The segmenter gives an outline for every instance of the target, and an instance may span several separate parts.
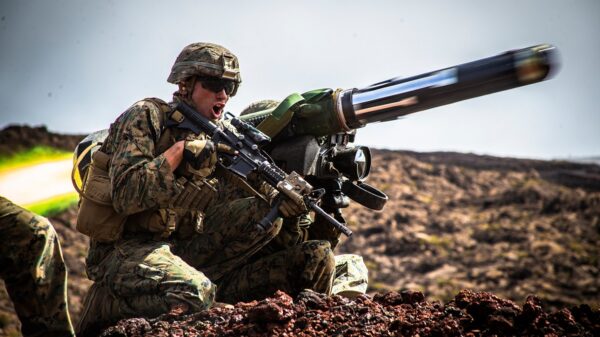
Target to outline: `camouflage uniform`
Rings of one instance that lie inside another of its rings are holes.
[[[52,226],[46,218],[34,214],[16,205],[0,196],[0,267],[0,276],[4,280],[9,294],[14,303],[15,308],[22,325],[21,329],[24,336],[75,336],[68,311],[67,303],[66,270],[57,234]]]
[[[179,170],[172,174],[162,153],[178,140],[203,138],[187,131],[176,129],[165,130],[163,112],[152,102],[145,100],[137,103],[120,116],[111,128],[102,150],[112,156],[109,169],[114,208],[117,212],[129,215],[122,238],[113,243],[102,243],[92,240],[87,262],[87,274],[95,282],[86,300],[80,331],[96,331],[101,327],[126,317],[140,316],[153,317],[182,306],[192,312],[210,307],[215,299],[232,303],[268,296],[280,288],[293,295],[305,288],[327,293],[331,291],[335,263],[329,241],[311,241],[271,254],[255,255],[277,235],[282,227],[282,221],[278,220],[270,231],[261,234],[256,224],[269,211],[270,206],[264,195],[254,196],[243,189],[238,179],[227,172],[217,169],[213,176],[218,179],[218,194],[207,206],[205,215],[199,210],[178,208],[173,204],[184,188]],[[165,224],[172,220],[176,223],[175,231],[167,237],[160,231],[167,227],[148,226],[148,218],[159,216],[163,217],[167,213]],[[266,194],[273,192],[263,183],[255,183],[254,188]],[[200,184],[192,175],[186,178]]]

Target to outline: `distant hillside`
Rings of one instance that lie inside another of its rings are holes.
[[[544,160],[522,159],[518,159],[506,157],[499,157],[451,152],[435,152],[421,153],[410,151],[393,151],[398,153],[405,154],[427,163],[441,165],[447,165],[458,166],[476,170],[491,170],[503,172],[516,171],[535,171],[539,174],[541,178],[547,181],[568,187],[579,188],[591,191],[600,191],[600,166],[593,158],[583,159],[579,161],[556,160],[548,161]]]
[[[0,155],[9,155],[32,147],[41,145],[69,151],[73,151],[78,142],[86,136],[84,135],[65,135],[51,132],[44,126],[33,127],[25,125],[10,125],[0,131]]]
[[[356,235],[342,243],[341,251],[364,255],[370,270],[371,290],[395,290],[405,288],[423,290],[425,294],[440,299],[450,299],[461,289],[485,290],[518,302],[533,293],[543,299],[546,306],[555,308],[578,303],[593,303],[600,306],[600,191],[600,165],[504,158],[456,153],[419,153],[404,151],[374,151],[372,176],[367,181],[387,193],[390,199],[382,212],[371,212],[354,203],[345,214]]]

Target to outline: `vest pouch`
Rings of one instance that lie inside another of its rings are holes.
[[[92,157],[92,162],[86,175],[83,189],[81,193],[81,200],[77,220],[76,230],[100,242],[111,242],[115,241],[121,237],[127,216],[116,212],[112,204],[111,189],[110,179],[107,170],[110,157],[101,151],[96,151]]]

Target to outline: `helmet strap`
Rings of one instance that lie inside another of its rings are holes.
[[[192,76],[186,80],[188,88],[189,88],[186,98],[192,101],[192,95],[197,81],[197,77],[196,76]]]
[[[194,87],[197,81],[196,76],[192,76],[179,82],[179,88],[175,95],[188,104],[195,108],[196,107],[192,99],[192,95],[194,90]]]

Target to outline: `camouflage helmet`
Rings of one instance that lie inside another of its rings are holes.
[[[178,56],[172,68],[169,76],[167,80],[170,83],[176,84],[193,76],[205,76],[233,80],[236,84],[231,96],[235,95],[241,81],[241,77],[239,69],[239,63],[237,57],[227,49],[219,45],[210,43],[192,43],[184,48]]]

